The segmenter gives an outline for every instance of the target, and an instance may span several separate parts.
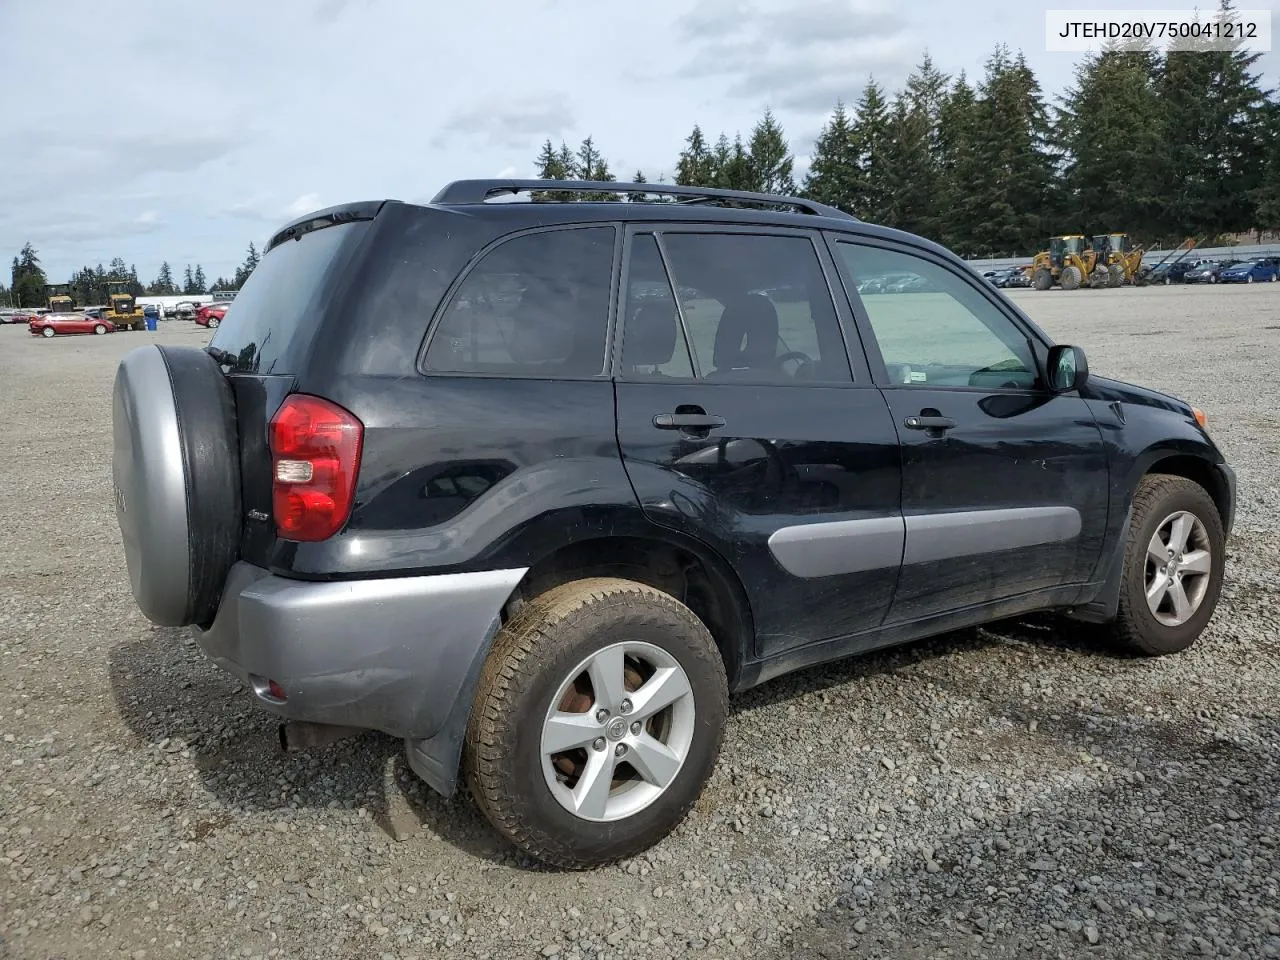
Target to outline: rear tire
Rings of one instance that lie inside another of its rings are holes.
[[[1079,288],[1083,280],[1083,276],[1079,268],[1072,265],[1068,265],[1062,269],[1059,282],[1063,290],[1074,290]]]
[[[103,335],[107,332],[105,326],[101,324],[97,324],[94,328],[94,335]]]
[[[220,322],[219,318],[210,318],[207,325],[211,329],[215,329],[219,326]]]
[[[596,577],[557,586],[533,600],[499,632],[481,674],[466,733],[463,770],[477,805],[497,830],[528,855],[561,868],[582,869],[635,855],[663,839],[684,820],[714,770],[729,708],[723,661],[705,625],[683,604],[667,594],[634,581]],[[654,712],[644,702],[658,696],[669,704]]]
[[[56,331],[50,326],[45,326],[42,330],[42,335],[47,338],[51,338],[56,335]]]
[[[1179,476],[1153,474],[1144,478],[1136,491],[1125,553],[1118,614],[1111,626],[1116,639],[1143,655],[1154,656],[1184,651],[1194,643],[1211,619],[1221,591],[1226,538],[1216,505],[1205,489],[1195,482]]]
[[[1041,267],[1036,269],[1033,275],[1032,282],[1033,287],[1039,291],[1049,290],[1053,283],[1053,279],[1051,271],[1045,267]]]

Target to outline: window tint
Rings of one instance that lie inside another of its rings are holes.
[[[685,339],[682,333],[674,295],[659,252],[657,241],[652,234],[636,235],[632,243],[623,327],[622,365],[624,376],[693,378],[693,368]]]
[[[698,375],[705,379],[787,383],[798,381],[849,382],[852,377],[831,298],[813,244],[805,237],[739,234],[665,233],[661,238],[672,274],[669,280],[677,295]],[[653,306],[664,305],[660,292],[667,279],[654,246],[648,241],[634,245],[628,300],[642,298],[642,283],[658,293]],[[660,363],[654,373],[687,377]],[[664,347],[669,333],[669,320],[662,321]],[[641,317],[628,315],[628,321],[639,326]]]
[[[1024,334],[971,284],[937,264],[915,255],[840,241],[837,246],[866,312],[892,383],[926,386],[957,386],[1030,388],[1037,385],[1036,366]]]
[[[540,232],[510,239],[491,250],[463,281],[432,336],[425,358],[426,368],[440,372],[486,373],[537,377],[591,377],[603,371],[610,296],[614,234],[612,226]]]
[[[209,344],[236,356],[240,370],[265,374],[296,373],[315,333],[318,316],[324,305],[325,288],[343,251],[359,243],[369,225],[367,220],[325,227],[280,244],[264,255],[227,311]],[[193,312],[193,304],[183,302],[175,311]]]

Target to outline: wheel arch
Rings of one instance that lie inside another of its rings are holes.
[[[531,598],[565,582],[598,576],[632,579],[669,594],[687,605],[709,630],[722,656],[730,691],[736,688],[754,641],[754,624],[745,588],[726,560],[706,545],[658,526],[644,532],[582,538],[551,546],[534,559],[507,600],[474,659],[446,722],[430,737],[406,740],[406,756],[410,767],[438,793],[449,797],[457,790],[464,736],[481,670],[490,653],[496,632]]]

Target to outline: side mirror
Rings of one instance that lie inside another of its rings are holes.
[[[1047,365],[1048,386],[1053,393],[1064,393],[1083,388],[1088,378],[1088,364],[1083,350],[1079,347],[1067,345],[1054,345],[1049,351]]]

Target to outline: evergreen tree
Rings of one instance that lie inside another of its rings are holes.
[[[646,194],[635,192],[627,193],[626,199],[630,202],[644,202],[646,199]],[[644,184],[648,182],[641,170],[637,170],[634,175],[632,181],[633,183]]]
[[[714,157],[699,126],[695,125],[691,133],[685,142],[685,147],[677,161],[675,181],[677,185],[702,186],[709,186],[716,180],[716,166]]]
[[[977,149],[977,126],[979,121],[976,94],[962,71],[940,106],[938,127],[939,159],[938,204],[940,212],[940,242],[962,255],[973,253],[975,248],[974,225],[978,219],[977,205],[973,188],[985,174]]]
[[[924,236],[936,236],[936,176],[931,150],[932,130],[927,113],[904,93],[895,98],[889,118],[888,134],[885,140],[883,172],[884,191],[883,224]]]
[[[250,242],[244,263],[237,268],[232,288],[236,290],[241,289],[258,264],[259,256],[254,243]]]
[[[575,179],[574,159],[566,144],[562,144],[559,152],[554,148],[549,137],[545,140],[537,161],[538,170],[537,179],[556,180]],[[530,198],[536,202],[542,202],[558,198],[567,199],[570,195],[560,191],[533,191]]]
[[[191,266],[188,264],[185,269],[184,274],[184,279],[182,293],[185,295],[192,295],[196,292],[192,270]]]
[[[872,78],[867,83],[859,100],[852,129],[853,147],[861,174],[862,186],[859,209],[855,211],[860,218],[883,224],[889,214],[889,193],[893,186],[891,172],[888,168],[890,127],[888,107],[882,87]]]
[[[202,266],[197,264],[193,277],[194,285],[194,292],[198,294],[205,294],[207,290],[207,281]]]
[[[607,161],[595,146],[592,136],[588,136],[581,144],[576,156],[577,175],[579,179],[597,182],[611,182],[617,180],[609,168]],[[621,198],[616,194],[586,193],[584,198],[593,201],[616,201]]]
[[[1163,173],[1158,182],[1165,199],[1163,226],[1171,235],[1208,234],[1243,231],[1254,225],[1257,193],[1265,176],[1268,145],[1265,141],[1268,117],[1267,100],[1252,69],[1261,55],[1236,50],[1206,50],[1204,41],[1191,41],[1186,48],[1169,51],[1156,87],[1169,134],[1165,139]],[[1235,15],[1229,0],[1223,0],[1217,18],[1230,21]]]
[[[128,280],[129,276],[129,269],[122,258],[116,257],[111,260],[108,271],[108,275],[111,279],[120,280]]]
[[[740,135],[736,135],[731,143],[726,134],[722,133],[719,138],[713,156],[713,175],[711,184],[701,184],[723,189],[744,190],[752,190],[755,185],[749,156]]]
[[[792,173],[794,161],[782,129],[771,110],[766,110],[764,116],[756,125],[753,130],[748,151],[748,164],[750,189],[760,192],[789,195],[795,194],[796,188]]]
[[[176,291],[171,267],[168,261],[163,261],[161,265],[155,281],[150,285],[149,292],[155,295],[174,295]]]
[[[19,307],[38,307],[46,304],[45,289],[47,278],[35,249],[29,241],[23,247],[17,256],[13,258],[11,274],[11,294]]]
[[[1077,66],[1075,86],[1066,94],[1057,125],[1057,138],[1066,155],[1065,185],[1080,222],[1088,234],[1124,230],[1148,237],[1158,232],[1163,199],[1159,189],[1160,161],[1166,136],[1155,88],[1159,60],[1152,52],[1111,50],[1086,58]]]
[[[975,149],[985,175],[973,184],[976,217],[971,223],[977,250],[996,254],[1025,252],[1038,247],[1045,232],[1054,229],[1054,165],[1048,144],[1050,132],[1047,111],[1035,76],[1021,55],[1012,59],[1006,47],[999,46],[987,61],[985,78],[979,89]]]
[[[861,200],[863,189],[862,175],[853,137],[853,129],[843,103],[839,101],[816,142],[803,189],[804,196],[815,201],[839,208],[849,213],[856,213],[862,206]]]

